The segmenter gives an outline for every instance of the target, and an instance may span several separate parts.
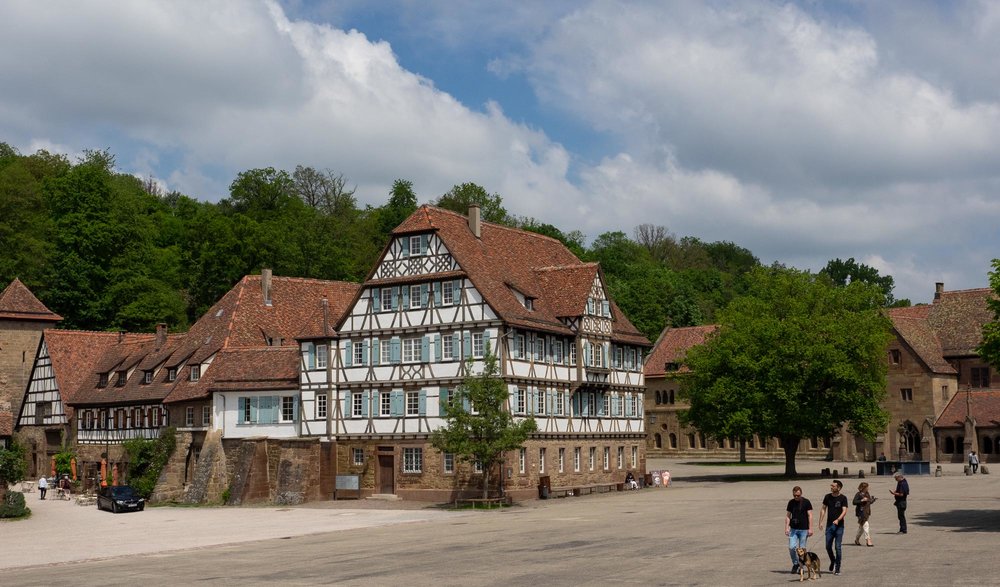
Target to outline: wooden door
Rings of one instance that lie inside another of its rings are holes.
[[[394,460],[393,455],[378,455],[379,471],[379,493],[386,494],[390,494],[394,493]]]

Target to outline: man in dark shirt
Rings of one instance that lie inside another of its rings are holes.
[[[806,548],[807,538],[813,534],[812,527],[813,509],[810,501],[802,496],[802,488],[796,485],[793,489],[793,499],[789,500],[786,509],[785,535],[789,537],[789,552],[793,562],[792,573],[797,573],[799,569],[799,559],[795,549],[799,547]]]
[[[897,509],[897,513],[899,522],[899,533],[903,534],[907,534],[907,527],[905,515],[905,511],[907,506],[907,498],[909,491],[908,483],[905,478],[902,472],[898,472],[894,475],[897,482],[895,490],[891,492],[895,500],[894,504]]]
[[[824,527],[824,518],[827,522],[825,527],[826,551],[831,561],[828,569],[836,575],[841,573],[842,548],[842,542],[844,534],[844,522],[849,506],[848,498],[840,493],[844,484],[839,480],[833,480],[831,484],[831,492],[824,497],[820,515],[820,526]]]

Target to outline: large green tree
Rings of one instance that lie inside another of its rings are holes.
[[[977,350],[980,356],[990,364],[994,366],[1000,366],[1000,296],[1000,263],[1000,259],[993,259],[992,264],[993,270],[989,272],[989,283],[994,295],[988,299],[987,303],[994,316],[993,321],[986,323],[982,330],[982,340]]]
[[[747,438],[749,434],[779,438],[784,446],[786,475],[795,475],[795,456],[800,439],[829,436],[847,422],[849,432],[871,439],[888,425],[888,414],[879,405],[885,394],[886,372],[885,350],[890,340],[890,322],[881,309],[883,297],[877,287],[858,281],[837,288],[827,276],[776,266],[756,269],[748,275],[748,291],[719,313],[719,330],[702,345],[691,348],[685,362],[692,372],[682,382],[682,395],[690,404],[682,419],[714,438]]]
[[[857,281],[861,281],[876,286],[882,293],[884,297],[884,306],[889,307],[906,307],[910,305],[910,301],[906,299],[895,300],[893,292],[894,288],[894,278],[889,275],[882,276],[877,269],[862,263],[859,263],[852,257],[846,260],[834,259],[828,262],[821,272],[827,274],[836,285],[841,286]]]
[[[468,182],[453,186],[450,190],[435,201],[433,205],[467,215],[470,204],[477,204],[481,207],[482,219],[486,221],[501,224],[510,224],[512,220],[502,203],[502,198],[498,193],[491,194],[483,187],[474,183]]]
[[[444,405],[446,424],[431,434],[431,444],[443,453],[450,453],[469,463],[481,463],[483,470],[483,499],[488,498],[491,470],[502,463],[504,453],[521,447],[530,434],[537,430],[537,425],[533,417],[516,420],[506,407],[508,392],[506,384],[499,376],[497,357],[487,350],[480,374],[473,374],[471,359],[468,364],[469,374]]]

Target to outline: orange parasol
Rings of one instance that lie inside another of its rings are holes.
[[[107,460],[102,458],[100,472],[101,484],[102,488],[107,486]]]
[[[72,480],[75,481],[77,480],[77,463],[75,458],[72,458],[70,463]]]
[[[51,476],[54,477],[56,476],[56,464],[55,457],[51,457]]]
[[[113,481],[112,484],[116,486],[119,485],[119,478],[118,463],[114,463],[112,470],[112,477]]]

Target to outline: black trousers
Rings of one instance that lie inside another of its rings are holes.
[[[899,531],[903,533],[907,533],[907,525],[906,521],[905,512],[907,505],[906,500],[900,500],[895,502],[895,506],[897,509],[899,524]]]

